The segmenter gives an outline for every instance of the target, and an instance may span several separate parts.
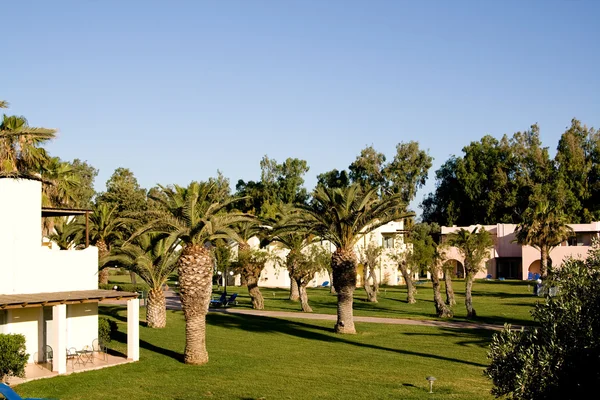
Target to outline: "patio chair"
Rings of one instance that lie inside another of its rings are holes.
[[[321,287],[328,287],[329,285],[329,281],[326,281],[322,283]]]
[[[98,339],[94,339],[92,343],[92,356],[96,353],[101,353],[102,355],[102,360],[106,361],[108,356],[107,351],[107,349],[104,343]]]
[[[50,371],[52,371],[53,363],[53,350],[51,346],[47,345],[45,346],[44,359],[44,363],[49,363],[50,367]]]
[[[527,280],[533,280],[534,278],[534,274],[532,272],[528,272],[528,275]]]
[[[225,306],[233,305],[237,305],[238,304],[236,299],[238,295],[237,293],[233,293],[228,300],[226,300]]]
[[[72,366],[72,368],[74,368],[74,364],[78,361],[78,356],[76,348],[72,347],[67,349],[66,348],[66,352],[67,364],[69,360],[71,360]]]
[[[225,306],[227,303],[227,295],[226,293],[222,293],[222,294],[218,300],[211,299],[210,304],[210,306],[216,307]]]
[[[0,382],[0,395],[2,395],[4,399],[11,400],[43,400],[45,399],[37,398],[25,398],[25,399],[20,396],[11,388],[6,384],[1,382]]]

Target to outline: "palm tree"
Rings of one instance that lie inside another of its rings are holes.
[[[540,256],[541,260],[540,271],[542,278],[546,278],[548,273],[548,265],[549,255],[552,250],[562,242],[567,239],[573,234],[573,230],[566,224],[565,215],[555,204],[547,201],[541,201],[536,204],[534,208],[528,208],[524,214],[523,220],[517,227],[515,231],[515,241],[522,245],[529,245],[540,251]]]
[[[0,125],[0,176],[33,176],[39,172],[48,158],[46,151],[39,146],[45,142],[54,138],[56,133],[55,129],[29,127],[27,121],[24,117],[2,115],[4,116]]]
[[[236,212],[226,212],[227,207],[240,199],[222,199],[215,195],[215,184],[193,182],[187,187],[177,186],[161,187],[161,195],[153,195],[152,199],[161,205],[157,211],[146,212],[154,218],[135,232],[132,238],[150,231],[160,232],[162,237],[167,236],[179,240],[182,246],[181,254],[177,262],[181,301],[186,321],[186,344],[184,354],[184,362],[188,364],[203,364],[209,361],[205,343],[206,331],[206,319],[212,291],[212,281],[214,261],[209,244],[219,239],[239,239],[234,227],[238,223],[250,220],[249,216]]]
[[[100,260],[107,256],[111,249],[111,245],[122,238],[124,225],[130,220],[117,216],[117,205],[109,205],[105,203],[100,203],[95,205],[89,219],[90,242],[98,248],[99,264],[99,284],[108,284],[108,269],[100,268]],[[85,230],[85,225],[80,223],[80,229]]]
[[[71,165],[67,162],[63,162],[57,157],[52,157],[47,159],[41,168],[42,184],[42,205],[45,207],[76,207],[75,191],[80,187],[81,183],[80,179],[74,172]],[[44,219],[42,227],[44,236],[51,235],[54,229],[55,218],[49,217]]]
[[[493,241],[490,233],[482,227],[479,230],[476,226],[472,232],[463,228],[448,235],[448,244],[457,248],[464,258],[465,275],[465,283],[466,287],[465,294],[465,303],[467,311],[467,318],[472,318],[476,317],[476,312],[472,304],[472,286],[475,275],[482,269],[482,265],[484,260],[489,257],[489,250],[493,245]]]
[[[53,242],[57,244],[61,250],[70,250],[83,240],[83,233],[80,226],[80,222],[70,217],[59,217],[54,224],[52,233],[47,237]]]
[[[139,236],[129,243],[111,249],[110,253],[100,261],[102,267],[113,266],[119,266],[136,274],[150,286],[146,310],[146,319],[148,327],[155,328],[164,328],[166,324],[166,301],[162,286],[167,282],[169,275],[176,269],[179,253],[176,249],[178,241],[172,237],[160,238],[156,235],[148,233]]]
[[[320,186],[315,189],[311,203],[307,205],[297,205],[298,213],[294,223],[289,224],[288,229],[310,231],[335,245],[336,249],[331,258],[331,266],[333,273],[333,279],[338,298],[337,307],[337,322],[334,329],[338,333],[356,333],[353,318],[353,295],[356,285],[356,276],[357,256],[354,250],[354,246],[360,237],[391,221],[401,219],[411,215],[403,212],[405,206],[399,195],[392,195],[382,199],[378,198],[376,188],[363,191],[357,183],[345,188],[327,188]]]

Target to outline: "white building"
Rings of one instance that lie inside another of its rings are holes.
[[[0,333],[16,333],[25,335],[29,363],[51,362],[51,367],[55,374],[67,373],[67,349],[83,350],[87,346],[91,347],[98,336],[98,302],[110,299],[126,299],[128,312],[128,345],[127,358],[136,362],[139,358],[139,302],[137,294],[107,290],[98,290],[98,278],[97,274],[98,256],[97,248],[91,246],[81,250],[68,250],[54,251],[42,245],[41,223],[43,214],[54,215],[74,215],[76,210],[42,210],[41,197],[41,182],[34,180],[0,178]],[[48,348],[52,348],[52,360],[47,360]]]
[[[379,266],[376,271],[379,284],[396,285],[400,285],[405,283],[398,269],[398,262],[391,257],[395,254],[400,255],[406,251],[408,245],[404,243],[404,225],[403,221],[394,221],[378,228],[369,234],[362,237],[354,247],[358,256],[362,249],[371,241],[379,245],[383,246],[384,249],[379,261]],[[274,287],[289,288],[291,283],[287,269],[273,261],[268,261],[260,276],[259,283],[259,287]],[[331,283],[331,279],[326,270],[315,276],[310,286],[314,287],[321,286],[327,286]],[[280,258],[284,260],[288,250],[279,248],[275,245],[270,245],[269,250],[275,252]],[[357,271],[357,285],[362,286],[364,277],[362,265],[359,265]],[[252,238],[248,243],[254,248],[258,248],[260,241],[256,238]],[[335,246],[327,241],[324,241],[319,244],[329,248],[332,252],[335,251]],[[239,286],[239,277],[236,282]]]

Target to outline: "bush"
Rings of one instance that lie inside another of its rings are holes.
[[[146,284],[138,284],[134,285],[129,283],[120,283],[116,284],[99,284],[99,289],[109,290],[113,290],[116,285],[118,291],[136,292],[145,291],[149,291],[149,286]]]
[[[527,399],[580,399],[595,391],[600,383],[600,250],[596,247],[585,261],[572,259],[565,262],[560,269],[550,272],[548,279],[544,281],[544,286],[554,290],[543,290],[546,295],[545,302],[536,304],[531,316],[539,323],[539,327],[527,330],[511,331],[508,325],[501,333],[494,335],[488,356],[491,360],[491,364],[486,370],[486,375],[493,380],[492,394],[516,400]]]
[[[105,344],[110,343],[118,329],[115,321],[104,317],[100,317],[98,323],[98,335],[99,341]]]
[[[26,353],[26,340],[24,335],[18,334],[0,334],[0,381],[2,381],[9,376],[24,377],[25,373],[25,366],[30,355]]]

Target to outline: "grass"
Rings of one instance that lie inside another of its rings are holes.
[[[493,281],[479,280],[474,283],[473,292],[473,303],[478,315],[476,322],[496,324],[510,323],[520,325],[529,325],[533,323],[530,313],[532,306],[540,299],[532,295],[532,289],[526,281]],[[436,319],[431,282],[418,285],[417,304],[410,304],[406,303],[406,288],[396,286],[379,288],[378,303],[370,303],[366,301],[366,295],[363,289],[357,288],[354,295],[354,315],[395,318],[428,319]],[[288,301],[289,291],[284,289],[261,288],[265,301],[265,309],[275,311],[300,311],[300,303]],[[308,289],[309,302],[315,313],[336,314],[337,296],[329,293],[329,288]],[[454,321],[466,321],[466,310],[464,304],[464,281],[456,279],[453,283],[457,303],[453,309],[455,314]],[[245,287],[228,287],[228,293],[238,292],[239,307],[251,308],[251,302]],[[221,290],[213,292],[216,297],[221,294]]]
[[[168,328],[159,330],[140,327],[141,360],[137,363],[21,384],[15,389],[23,396],[58,398],[62,400],[131,399],[297,399],[491,399],[489,381],[481,374],[486,364],[486,349],[491,336],[489,331],[357,323],[358,335],[335,335],[329,321],[289,320],[213,313],[208,316],[207,341],[211,361],[205,366],[188,366],[181,362],[184,345],[184,321],[181,311],[168,312]],[[101,312],[119,320],[119,333],[110,345],[117,351],[126,352],[125,308],[101,306]],[[434,394],[429,394],[425,376],[435,375]]]

